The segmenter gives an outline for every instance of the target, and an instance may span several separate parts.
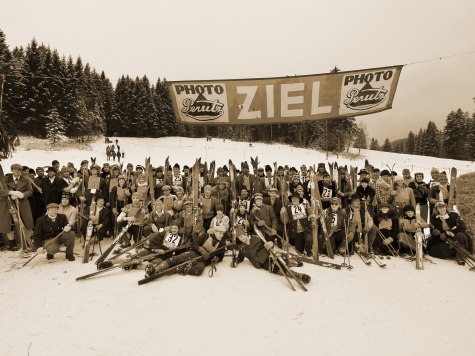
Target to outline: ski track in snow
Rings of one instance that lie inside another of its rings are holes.
[[[285,279],[253,268],[247,260],[234,269],[230,267],[231,259],[226,256],[212,279],[207,277],[208,267],[201,277],[173,275],[139,287],[136,282],[143,277],[143,270],[124,271],[117,269],[87,280],[76,282],[75,277],[96,271],[94,263],[82,264],[78,255],[75,262],[65,261],[63,253],[58,253],[53,261],[46,261],[45,256],[39,256],[23,269],[16,252],[1,252],[0,257],[0,333],[2,337],[1,355],[227,355],[421,355],[472,355],[471,328],[475,323],[474,282],[475,274],[451,261],[433,259],[437,264],[425,263],[425,271],[415,270],[415,263],[399,259],[384,260],[388,267],[366,266],[356,255],[350,259],[354,270],[334,270],[307,264],[295,269],[313,276],[304,293],[297,285],[297,292],[291,291]],[[119,144],[126,157],[125,163],[144,164],[144,156],[152,156],[152,165],[163,165],[166,156],[170,155],[170,163],[193,164],[195,157],[201,156],[203,161],[216,160],[217,166],[227,164],[230,157],[237,165],[243,160],[258,156],[262,166],[275,161],[297,167],[325,161],[325,153],[274,145],[238,143],[230,141],[180,138],[148,139],[119,138]],[[452,166],[458,167],[460,174],[475,170],[474,163],[362,150],[362,156],[355,161],[330,156],[328,161],[363,167],[365,157],[378,168],[385,168],[385,162],[400,172],[404,167],[424,172],[427,182],[431,166],[447,171]],[[94,144],[95,152],[81,151],[47,152],[43,151],[18,151],[12,159],[1,161],[6,172],[13,161],[34,167],[50,164],[54,158],[62,163],[73,162],[77,168],[81,160],[96,157],[99,164],[105,162],[105,144],[100,141]],[[82,247],[77,243],[75,253],[82,255]],[[341,263],[343,259],[337,256],[334,262]]]

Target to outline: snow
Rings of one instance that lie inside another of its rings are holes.
[[[434,260],[435,264],[426,263],[423,271],[415,270],[415,263],[400,259],[383,260],[388,265],[384,270],[373,264],[366,267],[356,255],[351,260],[352,270],[333,270],[308,264],[294,269],[312,276],[307,292],[291,290],[284,278],[253,268],[247,260],[234,269],[230,267],[231,259],[226,257],[212,278],[207,278],[208,267],[202,277],[172,275],[142,286],[136,284],[143,276],[143,270],[124,271],[119,269],[77,283],[74,278],[95,271],[94,263],[80,263],[81,247],[77,242],[75,263],[64,260],[64,253],[58,253],[51,262],[40,255],[24,268],[19,268],[23,262],[15,252],[0,252],[0,334],[2,338],[1,355],[259,355],[411,355],[420,354],[443,355],[471,355],[471,327],[475,324],[474,273],[452,261]],[[144,156],[152,156],[152,165],[163,165],[166,156],[170,155],[170,162],[192,165],[196,156],[208,161],[215,159],[217,165],[228,164],[229,157],[236,163],[258,156],[263,165],[275,162],[297,166],[327,161],[324,153],[278,145],[238,143],[230,141],[180,138],[159,139],[118,138],[127,163],[144,164]],[[362,156],[355,161],[331,156],[327,160],[362,167],[366,157],[373,165],[384,168],[387,163],[399,172],[405,167],[425,173],[427,181],[432,166],[447,170],[453,165],[462,173],[475,170],[474,163],[362,150]],[[81,160],[96,157],[99,164],[105,162],[105,144],[100,140],[93,145],[95,151],[18,151],[13,158],[1,162],[6,172],[13,161],[32,166],[47,165],[55,158],[63,164],[71,161],[78,167]],[[335,263],[341,263],[343,258],[336,256]]]

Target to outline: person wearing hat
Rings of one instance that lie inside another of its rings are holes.
[[[84,204],[85,201],[86,206],[90,206],[92,202],[93,197],[97,194],[98,195],[102,195],[107,201],[109,197],[107,193],[107,183],[105,179],[100,176],[101,167],[94,163],[90,168],[90,175],[84,176],[84,183],[85,191],[78,192],[79,198]]]
[[[255,179],[254,175],[249,173],[249,166],[247,162],[243,162],[241,165],[241,171],[239,175],[237,175],[236,180],[236,191],[240,191],[244,188],[248,191],[250,196],[253,196],[254,192],[254,183]]]
[[[394,179],[394,188],[391,192],[391,196],[393,197],[394,205],[398,214],[401,215],[403,207],[407,205],[412,205],[415,209],[416,203],[413,190],[405,185],[404,177],[400,176],[396,176]]]
[[[265,168],[265,176],[261,178],[260,179],[260,188],[262,193],[264,197],[268,197],[269,195],[269,190],[272,188],[276,188],[279,192],[281,188],[280,180],[278,177],[274,177],[272,174],[272,169],[270,165],[266,165]]]
[[[408,250],[413,256],[416,251],[415,232],[419,229],[429,228],[429,224],[425,220],[417,221],[415,209],[412,205],[406,205],[403,209],[403,214],[400,220],[401,230],[399,233],[399,243],[401,247],[401,252]]]
[[[397,250],[398,248],[397,238],[399,230],[399,225],[398,214],[388,205],[390,204],[384,202],[379,206],[379,210],[376,215],[374,220],[375,226],[381,233],[384,238],[376,238],[374,242],[373,247],[375,254],[391,255],[391,251]],[[390,250],[389,243],[394,248]]]
[[[223,260],[225,251],[224,249],[214,257],[210,257],[210,254],[215,252],[226,245],[226,238],[224,233],[218,229],[212,229],[207,233],[203,234],[191,244],[191,250],[175,256],[168,258],[157,265],[151,264],[146,266],[146,277],[166,270],[190,260],[201,256],[203,259],[195,264],[181,271],[181,272],[185,274],[198,276],[202,274],[206,266],[210,264],[216,264]]]
[[[346,249],[347,243],[346,239],[347,235],[346,233],[348,220],[345,210],[341,207],[341,200],[337,197],[332,197],[330,200],[330,207],[326,209],[324,213],[326,230],[327,230],[332,248],[332,250],[339,254],[343,256],[346,254]],[[323,234],[320,234],[318,244],[319,242],[319,250],[323,252],[324,245],[324,241]]]
[[[323,179],[319,181],[317,183],[321,199],[322,207],[324,210],[330,208],[331,203],[330,205],[331,198],[336,197],[338,193],[337,192],[336,183],[332,180],[330,175],[326,171],[323,175]]]
[[[179,214],[177,220],[180,228],[180,232],[184,237],[184,243],[188,243],[196,240],[202,235],[206,233],[204,226],[203,220],[202,211],[199,207],[193,208],[193,200],[187,199],[184,203],[184,208]]]
[[[173,173],[172,178],[170,183],[172,188],[172,193],[176,194],[176,191],[177,187],[182,187],[184,190],[187,186],[187,178],[183,175],[180,174],[180,166],[177,162],[173,167]]]
[[[317,176],[317,180],[319,181],[323,180],[324,174],[328,173],[326,172],[325,163],[318,163],[316,175]]]
[[[264,168],[260,167],[259,167],[257,171],[257,175],[259,179],[265,176]]]
[[[136,182],[134,186],[132,186],[132,192],[137,192],[140,196],[140,200],[145,202],[146,203],[151,199],[150,197],[150,193],[149,184],[147,178],[144,174],[139,174],[137,177]]]
[[[200,207],[202,211],[204,226],[205,230],[209,229],[211,221],[216,214],[216,207],[219,203],[215,197],[211,195],[212,188],[209,184],[204,187],[204,192],[201,198],[200,203]]]
[[[365,203],[366,207],[370,210],[370,215],[373,211],[373,204],[375,204],[375,197],[376,193],[375,191],[369,184],[370,181],[368,177],[364,177],[360,179],[360,183],[356,189],[356,193],[360,195],[361,200]]]
[[[267,241],[274,241],[277,233],[277,218],[275,213],[272,207],[263,203],[263,195],[260,193],[256,193],[254,197],[254,205],[251,211],[250,217],[251,227],[252,227],[256,224],[261,232],[263,233]]]
[[[210,227],[207,232],[214,231],[219,231],[223,233],[228,238],[228,233],[230,225],[230,220],[228,216],[224,213],[224,207],[221,203],[216,206],[216,216],[211,220]]]
[[[132,193],[132,203],[125,206],[122,210],[117,219],[118,229],[121,230],[128,225],[128,233],[123,235],[121,247],[126,248],[131,246],[131,237],[133,237],[135,243],[139,242],[142,236],[143,227],[147,218],[148,211],[143,201],[140,200],[140,194],[136,193]]]
[[[361,198],[359,194],[355,193],[350,198],[350,205],[345,208],[345,212],[348,217],[348,227],[347,232],[349,239],[359,252],[364,254],[372,251],[372,249],[376,234],[373,217],[369,213],[364,204],[361,204]],[[365,241],[367,236],[367,244],[362,242]]]
[[[370,185],[374,188],[376,187],[376,183],[380,177],[380,169],[378,168],[374,168],[371,170]]]
[[[33,235],[33,240],[38,254],[47,253],[46,257],[49,260],[53,259],[55,254],[58,252],[61,245],[66,245],[66,259],[69,261],[75,261],[74,252],[75,234],[71,230],[71,228],[65,215],[63,214],[58,214],[59,205],[56,203],[49,203],[46,207],[47,214],[39,218],[35,227]],[[53,240],[60,232],[61,234],[57,239]]]
[[[302,164],[300,168],[300,174],[299,178],[302,185],[305,185],[310,179],[310,178],[308,174],[307,168],[305,164]]]
[[[393,184],[391,174],[388,170],[382,170],[380,177],[377,181],[375,186],[376,196],[377,203],[378,207],[383,203],[387,203],[391,206],[393,202],[393,198],[391,192],[393,189]]]
[[[125,176],[119,175],[117,179],[117,185],[112,187],[110,195],[110,205],[112,208],[112,212],[114,216],[118,216],[119,212],[128,204],[128,201],[131,196],[131,192],[127,186]]]
[[[306,252],[309,257],[313,257],[312,248],[313,243],[312,236],[312,230],[316,225],[316,216],[309,204],[304,203],[304,199],[298,192],[294,192],[290,198],[290,204],[288,206],[281,209],[281,219],[284,224],[288,224],[288,228],[289,242],[294,245],[296,250],[301,253]]]
[[[446,259],[455,257],[455,258],[460,265],[464,265],[465,263],[462,255],[445,242],[446,239],[452,239],[469,252],[473,254],[473,242],[467,231],[466,225],[460,215],[454,211],[448,212],[446,203],[440,201],[435,204],[434,211],[430,218],[431,230],[431,237],[428,241],[427,246],[427,250],[430,255],[437,258]]]
[[[85,216],[88,216],[92,222],[98,238],[100,242],[106,237],[109,230],[110,223],[111,217],[110,209],[105,206],[105,200],[102,195],[98,195],[95,202],[89,207],[85,208]],[[83,228],[82,226],[84,236],[86,236],[87,222],[84,218],[83,223]]]
[[[220,180],[224,180],[227,185],[231,184],[230,183],[230,178],[227,176],[225,176],[225,173],[223,168],[222,167],[218,167],[217,170],[217,176],[211,179],[211,184],[209,184],[213,186],[213,188],[218,184]]]
[[[164,208],[162,209],[167,212],[173,217],[174,213],[173,209],[175,204],[175,202],[177,199],[176,195],[172,194],[171,193],[171,187],[168,185],[164,185],[162,188],[162,192],[163,194],[157,199],[163,202]]]
[[[250,212],[253,206],[253,203],[249,195],[249,191],[245,188],[242,188],[239,195],[238,200],[238,205],[243,204],[246,206],[246,211],[249,212]]]
[[[77,208],[71,205],[70,202],[71,194],[69,193],[63,192],[61,200],[61,202],[59,205],[58,213],[60,214],[64,214],[68,221],[68,223],[71,227],[74,232],[75,228],[77,220],[77,216],[78,212]]]
[[[351,188],[350,182],[350,178],[349,176],[346,168],[342,166],[341,165],[338,169],[338,179],[339,183],[338,190],[338,195],[342,203],[342,207],[345,207],[349,205],[350,196],[354,193]]]
[[[277,218],[277,233],[282,236],[283,234],[283,225],[280,218],[280,211],[282,210],[283,204],[283,203],[278,193],[279,193],[277,188],[271,187],[268,191],[268,197],[264,197],[263,203],[272,207]],[[277,242],[280,248],[282,242],[279,239]]]
[[[444,174],[438,174],[437,178],[437,182],[434,182],[431,186],[428,197],[430,205],[430,212],[434,211],[435,204],[440,201],[444,202],[448,205],[450,186],[448,183],[448,177]]]
[[[111,167],[109,163],[107,162],[106,161],[103,165],[100,176],[106,180],[106,183],[109,179],[111,174],[110,168],[111,170]]]
[[[411,173],[409,169],[408,168],[404,168],[402,171],[402,175],[404,180],[404,182],[406,186],[409,186],[410,183],[413,182],[413,178],[411,177]]]
[[[213,188],[212,186],[211,194],[214,198],[215,197],[218,203],[223,205],[225,210],[223,212],[228,213],[231,207],[231,193],[230,188],[228,185],[228,183],[224,177],[220,177],[217,181],[215,186]]]
[[[424,221],[428,221],[429,208],[428,203],[428,197],[430,190],[427,184],[423,180],[425,175],[421,172],[416,172],[414,175],[414,180],[408,185],[413,191],[416,203],[420,205],[420,212],[421,216]]]
[[[246,210],[247,204],[243,201],[238,204],[237,210],[236,210],[234,215],[234,209],[231,210],[231,214],[235,220],[232,223],[236,238],[240,241],[246,240],[250,234],[251,230],[250,213]]]
[[[15,240],[14,231],[12,228],[12,217],[10,213],[10,206],[14,206],[15,210],[19,208],[19,213],[24,225],[26,229],[26,238],[30,238],[33,227],[33,219],[28,198],[33,194],[33,190],[30,181],[22,175],[23,166],[19,164],[11,164],[11,170],[12,174],[5,176],[5,187],[0,189],[0,233],[6,233],[9,245],[7,249],[14,251],[18,250],[17,242]]]
[[[42,190],[42,195],[41,195],[43,203],[46,207],[49,203],[54,203],[58,204],[61,202],[62,192],[69,192],[73,189],[74,185],[79,182],[79,178],[75,178],[70,181],[72,182],[68,184],[68,182],[62,178],[59,178],[56,174],[56,170],[52,167],[48,167],[47,172],[47,177],[41,181],[41,185],[39,186]]]

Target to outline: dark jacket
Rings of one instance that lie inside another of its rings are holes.
[[[43,202],[45,206],[51,203],[55,203],[60,204],[61,200],[62,193],[64,188],[68,187],[68,183],[64,179],[55,177],[52,183],[48,177],[41,181],[41,188],[43,192],[42,197]]]
[[[43,242],[54,237],[59,234],[68,223],[66,215],[62,214],[58,214],[54,222],[50,219],[48,215],[45,215],[39,218],[38,218],[33,234],[33,240],[37,248],[42,247]]]
[[[428,196],[430,192],[430,191],[429,187],[424,182],[418,183],[414,181],[413,181],[409,183],[408,187],[412,188],[414,193],[414,197],[415,197],[417,203],[421,205],[427,205],[428,201]]]

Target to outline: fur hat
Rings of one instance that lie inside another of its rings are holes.
[[[272,173],[272,169],[270,165],[266,165],[265,168],[266,173],[267,171],[271,171]]]
[[[435,167],[434,166],[431,170],[431,174],[439,174],[439,170]]]
[[[402,174],[405,175],[410,175],[410,170],[408,168],[404,168],[402,171]]]
[[[448,180],[448,177],[444,174],[439,174],[437,177],[437,178],[439,181],[443,179],[446,180]]]
[[[247,161],[245,161],[241,163],[241,169],[249,169],[249,165],[248,165]]]
[[[369,174],[366,169],[361,169],[358,173],[358,175],[366,174],[367,176]]]
[[[369,185],[369,179],[366,177],[360,179],[360,183],[368,183]]]
[[[382,170],[380,174],[382,176],[391,176],[391,172],[390,174],[389,170],[385,169],[386,170]]]
[[[409,211],[411,211],[415,212],[415,210],[413,206],[408,204],[409,205],[404,206],[403,208],[403,212],[405,212],[405,213]]]

